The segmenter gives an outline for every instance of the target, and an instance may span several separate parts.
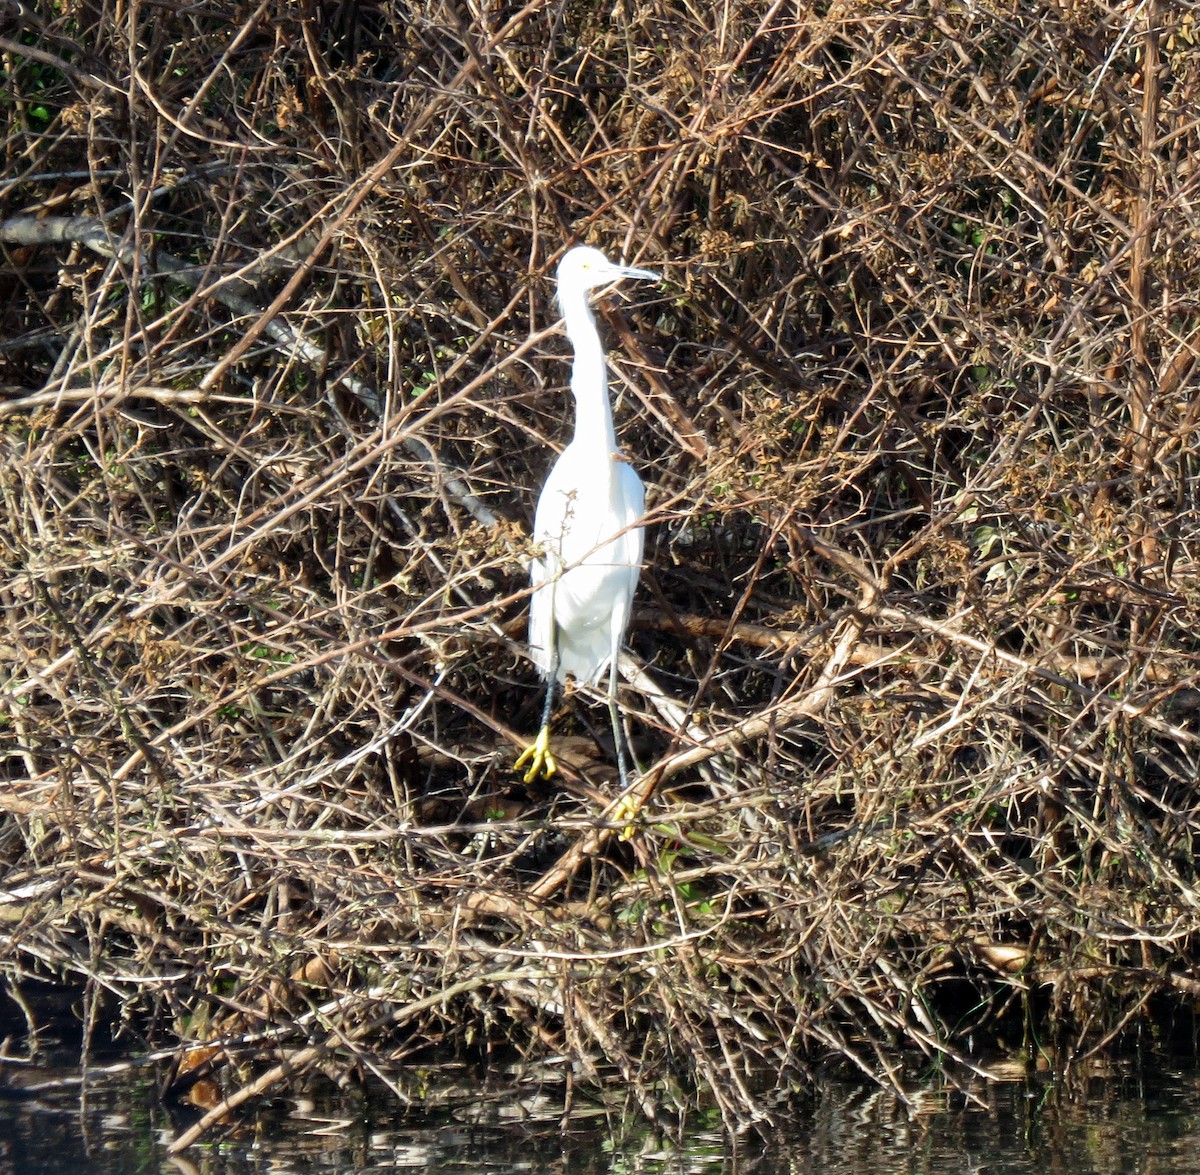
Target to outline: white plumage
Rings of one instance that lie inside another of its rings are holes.
[[[575,440],[558,458],[542,490],[535,520],[535,539],[544,553],[530,567],[535,590],[530,607],[530,649],[543,678],[550,678],[555,640],[558,654],[557,680],[562,683],[570,673],[581,683],[596,683],[623,641],[639,576],[644,532],[638,525],[644,508],[644,489],[635,471],[614,452],[596,447],[595,442]],[[580,493],[581,479],[585,479],[587,490]]]
[[[548,687],[542,731],[516,764],[531,762],[526,781],[556,769],[549,748],[549,716],[554,685],[572,674],[579,682],[598,683],[606,664],[610,669],[609,700],[623,784],[626,764],[615,712],[616,661],[626,632],[642,559],[644,492],[641,480],[619,452],[611,413],[603,348],[588,301],[589,291],[624,278],[659,279],[656,273],[610,263],[597,249],[578,246],[565,254],[558,268],[558,297],[574,353],[571,380],[576,409],[574,438],[556,461],[541,492],[535,516],[534,537],[542,552],[531,564],[530,651]]]

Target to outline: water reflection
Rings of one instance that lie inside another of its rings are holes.
[[[732,1175],[1014,1175],[1020,1173],[1075,1175],[1129,1175],[1200,1170],[1200,1072],[1192,1068],[1132,1069],[1084,1081],[1068,1092],[1035,1080],[977,1088],[985,1106],[966,1106],[959,1094],[921,1093],[915,1115],[878,1089],[827,1083],[797,1130],[766,1140],[751,1136],[731,1144],[717,1129],[694,1123],[684,1148],[674,1148],[639,1126],[624,1132],[599,1108],[581,1108],[563,1127],[560,1102],[547,1094],[497,1101],[485,1095],[430,1113],[400,1108],[395,1101],[328,1092],[309,1098],[279,1100],[243,1120],[241,1126],[172,1160],[165,1150],[182,1125],[161,1108],[154,1067],[123,1065],[90,1073],[86,1082],[6,1063],[0,1071],[0,1175],[78,1173],[202,1172],[208,1175],[255,1173],[436,1171],[449,1175],[512,1172],[680,1173],[729,1171]]]

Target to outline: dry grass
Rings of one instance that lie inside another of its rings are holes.
[[[617,1075],[647,1114],[711,1098],[731,1126],[778,1117],[816,1063],[835,1056],[902,1086],[898,1057],[917,1049],[959,1082],[999,1043],[1069,1062],[1192,1000],[1197,987],[1198,564],[1196,346],[1200,276],[1195,6],[1063,4],[690,6],[360,4],[142,6],[80,0],[0,25],[4,72],[0,385],[3,599],[0,965],[13,992],[29,978],[81,977],[156,1039],[219,1043],[241,1097],[317,1066],[398,1080],[405,1059],[447,1047],[469,1056],[570,1057],[576,1084]],[[560,786],[526,788],[510,765],[537,722],[538,690],[522,645],[528,524],[537,487],[571,424],[549,275],[564,246],[579,239],[666,272],[667,282],[606,310],[619,433],[651,490],[646,572],[630,643],[656,685],[623,696],[652,798],[645,829],[625,845],[598,819],[613,778],[603,710],[576,697],[557,720],[574,753]]]

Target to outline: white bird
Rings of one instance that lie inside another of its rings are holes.
[[[657,273],[612,263],[594,247],[575,247],[564,255],[557,270],[557,295],[574,355],[570,384],[577,408],[574,436],[555,463],[543,487],[535,514],[534,537],[541,554],[531,562],[530,651],[547,687],[540,732],[517,760],[516,769],[528,764],[524,782],[555,772],[556,764],[550,749],[550,721],[555,684],[572,674],[579,683],[596,684],[609,666],[608,700],[622,789],[628,786],[628,768],[616,710],[617,665],[640,572],[644,538],[640,523],[645,505],[642,482],[618,448],[609,399],[604,351],[587,296],[594,289],[628,277],[659,281]]]

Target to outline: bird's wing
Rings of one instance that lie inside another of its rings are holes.
[[[640,568],[644,545],[644,528],[638,525],[644,515],[645,503],[644,485],[630,464],[621,461],[618,467],[617,478],[624,516],[622,521],[626,530],[623,536],[627,544],[627,552],[631,557],[628,561],[636,568]]]
[[[564,461],[565,451],[554,464],[540,494],[535,514],[533,538],[542,551],[530,560],[530,577],[533,590],[530,600],[529,625],[529,644],[531,655],[543,678],[549,677],[554,659],[554,593],[561,566],[561,537],[566,525],[569,502],[569,479],[570,463]]]
[[[534,526],[534,541],[542,545],[547,556],[552,555],[557,556],[561,549],[562,536],[567,526],[568,515],[571,511],[576,489],[575,461],[572,452],[572,446],[568,446],[555,462],[543,486],[536,508]]]
[[[543,679],[549,678],[554,658],[553,599],[553,585],[534,579],[535,589],[530,599],[528,646],[531,656]]]
[[[614,601],[614,624],[619,624],[622,634],[627,627],[633,598],[639,578],[644,549],[645,529],[640,524],[644,514],[645,494],[641,480],[629,464],[622,462],[617,471],[617,497],[620,509],[623,532],[616,540],[616,557],[613,561],[625,568],[623,598]]]

